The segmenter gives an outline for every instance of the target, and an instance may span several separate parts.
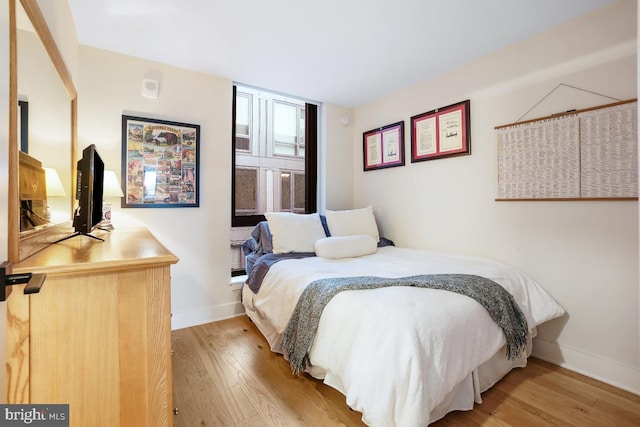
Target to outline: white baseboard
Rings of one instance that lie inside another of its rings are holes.
[[[239,302],[235,302],[231,303],[219,305],[203,307],[201,308],[172,313],[171,326],[172,330],[180,329],[226,319],[238,316],[244,314],[244,306]]]
[[[640,394],[640,368],[631,366],[604,357],[564,345],[553,343],[536,337],[533,342],[533,356],[546,361],[617,387],[636,394]]]

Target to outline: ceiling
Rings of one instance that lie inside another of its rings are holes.
[[[79,43],[227,78],[234,81],[312,100],[352,107],[356,107],[424,80],[613,2],[608,0],[322,0],[313,2],[296,0],[68,0],[75,23]]]

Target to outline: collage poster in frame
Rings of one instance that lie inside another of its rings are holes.
[[[411,117],[411,163],[415,162],[470,154],[471,145],[470,136],[470,101],[466,100],[449,106],[437,109]]]
[[[398,166],[404,166],[404,121],[395,123],[371,130],[363,133],[363,170],[365,171]]]
[[[200,125],[122,115],[122,180],[125,196],[122,200],[122,208],[199,207],[199,143]]]

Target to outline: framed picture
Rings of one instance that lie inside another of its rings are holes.
[[[199,142],[200,126],[198,125],[122,115],[122,183],[125,196],[122,200],[122,208],[179,207],[199,207]]]
[[[441,158],[471,154],[470,127],[470,100],[460,102],[411,117],[411,162],[416,162]]]
[[[363,157],[364,163],[363,170],[366,171],[404,165],[404,120],[396,123],[368,131],[363,133]]]

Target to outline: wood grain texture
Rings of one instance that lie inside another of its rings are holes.
[[[71,421],[82,420],[83,425],[100,425],[102,421],[108,425],[118,425],[120,409],[118,346],[119,342],[117,286],[112,286],[116,275],[97,272],[92,274],[69,276],[49,277],[39,294],[31,296],[31,335],[30,402],[57,403],[68,403],[70,407],[70,417]]]
[[[154,427],[167,426],[172,417],[172,400],[170,383],[172,379],[171,360],[170,299],[169,272],[167,268],[157,267],[136,271],[129,271],[118,274],[119,308],[118,318],[120,335],[119,351],[121,400],[120,425],[131,425],[131,414],[141,413],[149,415],[143,422],[135,425]],[[145,283],[147,286],[131,286],[135,283]]]
[[[78,236],[53,245],[21,262],[13,266],[14,273],[24,273],[28,272],[54,274],[70,274],[90,272],[99,269],[103,271],[112,270],[121,271],[125,269],[136,268],[161,264],[175,264],[179,259],[168,250],[147,230],[143,228],[118,228],[112,232],[96,231],[92,233],[106,241],[102,242],[85,236]],[[69,235],[74,231],[69,228]]]
[[[15,344],[8,345],[9,403],[66,403],[70,405],[70,423],[71,427],[104,426],[159,427],[173,425],[170,311],[170,264],[178,260],[145,229],[117,229],[107,235],[104,243],[83,237],[79,241],[54,245],[14,267],[14,272],[38,271],[47,273],[47,278],[39,294],[25,295],[15,289],[8,301],[9,338]]]
[[[6,403],[29,403],[29,395],[30,391],[29,387],[30,335],[29,297],[24,297],[23,292],[26,284],[21,285],[14,285],[12,291],[7,300],[7,337],[6,348],[7,352],[6,357]]]
[[[349,409],[342,394],[307,375],[295,377],[283,357],[270,351],[268,344],[254,325],[245,315],[235,318],[184,329],[173,331],[174,402],[180,413],[175,417],[175,427],[210,426],[240,427],[255,426],[363,426],[360,413]],[[451,413],[431,425],[436,427],[471,426],[521,427],[526,426],[640,426],[640,397],[565,369],[531,357],[526,368],[513,370],[495,386],[483,394],[483,403],[475,406],[474,410]]]

